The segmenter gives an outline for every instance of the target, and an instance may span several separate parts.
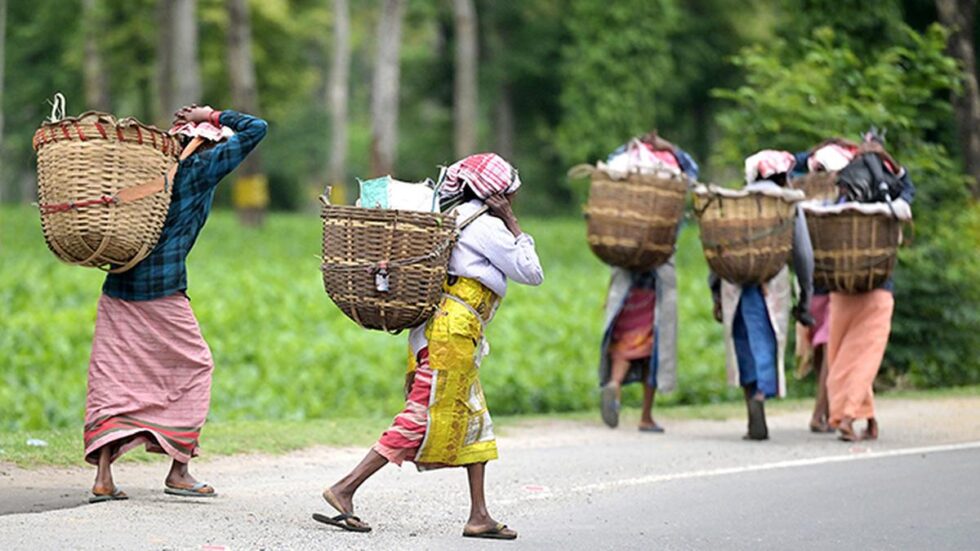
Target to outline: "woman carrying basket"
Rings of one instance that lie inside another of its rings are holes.
[[[815,285],[810,307],[810,312],[815,324],[809,328],[798,322],[796,329],[796,356],[798,377],[805,377],[811,370],[815,372],[817,383],[816,398],[809,426],[810,431],[816,433],[833,433],[834,429],[829,424],[829,404],[827,390],[828,360],[826,350],[829,339],[830,315],[830,299],[828,290]],[[795,154],[794,178],[799,178],[810,173],[836,173],[852,161],[858,150],[858,144],[842,138],[829,138],[807,151]],[[810,190],[804,189],[810,199]]]
[[[221,179],[239,165],[266,134],[266,121],[233,111],[216,111],[208,107],[190,106],[178,110],[172,133],[181,136],[186,146],[173,181],[172,199],[159,241],[152,252],[131,270],[107,276],[100,299],[88,375],[85,435],[85,460],[98,466],[91,502],[126,499],[127,495],[115,486],[110,465],[125,452],[144,443],[147,451],[168,454],[174,460],[165,481],[165,493],[189,497],[214,497],[214,488],[197,480],[188,472],[188,462],[199,453],[199,434],[208,414],[213,366],[212,356],[189,304],[185,261],[209,215],[215,190]]]
[[[830,292],[830,329],[827,347],[828,367],[827,387],[829,402],[830,425],[838,430],[840,439],[846,441],[878,438],[879,429],[874,408],[873,385],[887,346],[894,307],[893,282],[890,278],[878,288],[868,292],[853,294]],[[857,164],[866,153],[878,159],[888,177],[898,187],[898,195],[892,199],[893,212],[903,211],[911,213],[910,207],[915,195],[915,188],[905,168],[900,166],[884,149],[873,130],[867,134],[858,152]],[[856,419],[866,419],[867,428],[858,436],[852,425]],[[844,185],[844,199],[859,199],[851,196]]]
[[[765,418],[764,399],[785,395],[784,356],[788,328],[792,290],[788,270],[785,266],[777,275],[763,285],[738,285],[723,281],[713,273],[709,275],[709,284],[712,291],[715,318],[724,325],[728,378],[732,384],[742,387],[748,411],[748,431],[744,440],[768,440],[768,429]],[[745,160],[746,189],[778,193],[786,185],[788,176],[794,165],[794,155],[784,151],[763,150]],[[792,261],[800,289],[799,301],[793,311],[797,319],[809,327],[813,323],[809,313],[809,302],[812,294],[813,256],[809,235],[803,214],[798,208],[794,228],[792,254]]]
[[[455,210],[463,228],[452,252],[441,307],[427,323],[411,330],[409,337],[410,356],[406,381],[406,406],[354,470],[323,492],[324,500],[341,514],[331,517],[314,513],[315,520],[351,531],[366,532],[372,528],[354,515],[353,497],[359,486],[389,462],[413,461],[419,470],[466,466],[472,505],[463,536],[513,540],[518,534],[490,517],[484,497],[485,464],[498,456],[490,415],[479,379],[479,367],[487,349],[485,330],[507,289],[507,279],[526,285],[539,285],[544,279],[532,237],[522,231],[511,207],[521,182],[515,169],[501,157],[490,153],[468,156],[449,167],[439,193],[442,211]]]
[[[643,381],[644,395],[639,428],[641,432],[661,433],[665,430],[655,422],[652,413],[656,390],[671,391],[676,383],[677,287],[673,254],[669,260],[657,268],[649,271],[633,271],[613,266],[606,302],[606,313],[601,348],[599,368],[599,383],[602,388],[601,409],[603,421],[611,428],[618,426],[622,385]],[[694,181],[700,172],[697,163],[684,151],[653,131],[642,137],[639,142],[656,156],[664,168],[674,173],[682,172]],[[628,155],[628,145],[624,145],[609,155],[608,162],[613,163],[619,155]]]

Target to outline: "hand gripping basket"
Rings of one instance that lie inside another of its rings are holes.
[[[588,243],[594,254],[607,264],[633,270],[650,270],[666,262],[674,252],[678,226],[683,214],[685,195],[689,182],[684,176],[665,176],[633,172],[626,175],[625,179],[615,179],[606,171],[598,169],[592,172],[589,197],[586,209]]]
[[[36,152],[40,216],[45,239],[50,250],[63,262],[115,272],[123,272],[133,267],[150,253],[158,241],[170,204],[172,191],[169,184],[176,170],[180,147],[175,138],[160,130],[130,118],[118,120],[106,113],[88,112],[74,118],[65,118],[43,124],[34,134],[33,145]],[[186,155],[194,150],[189,146]],[[164,178],[170,168],[169,178]]]
[[[868,204],[846,203],[841,205],[823,206],[808,202],[803,205],[814,253],[814,285],[836,292],[851,293],[861,293],[876,289],[890,277],[896,263],[898,247],[901,241],[902,222],[912,217],[907,208],[896,208],[894,212],[882,203]]]
[[[701,240],[705,257],[711,269],[721,278],[740,285],[764,283],[772,278],[787,264],[792,249],[796,204],[804,199],[802,191],[782,189],[766,190],[732,190],[711,186],[698,185],[694,190],[696,214],[699,220]]]
[[[836,200],[839,195],[839,190],[836,184],[837,180],[837,171],[813,171],[790,181],[790,187],[801,190],[805,193],[807,200],[823,200],[832,201]]]
[[[457,227],[455,214],[448,214],[369,208],[329,204],[329,192],[322,197],[323,247],[322,273],[325,291],[345,315],[364,328],[394,332],[416,326],[428,320],[439,305],[450,255],[460,229],[485,211],[480,210]]]

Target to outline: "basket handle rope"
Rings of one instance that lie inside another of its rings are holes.
[[[122,189],[114,197],[116,203],[123,204],[133,202],[153,195],[166,190],[168,185],[172,183],[178,169],[180,162],[186,159],[198,149],[203,143],[204,139],[198,136],[193,138],[189,144],[182,150],[178,162],[174,163],[165,175],[159,177],[149,182]]]
[[[54,99],[48,101],[52,108],[48,121],[52,123],[55,123],[61,120],[65,117],[65,107],[66,103],[65,96],[59,92],[54,95]]]
[[[54,204],[42,204],[38,205],[42,214],[48,214],[66,212],[99,205],[118,205],[133,202],[153,195],[167,189],[167,185],[172,182],[178,168],[179,163],[194,153],[203,142],[203,138],[195,137],[182,152],[177,163],[173,164],[167,173],[149,182],[123,189],[112,196],[105,195],[95,199],[76,201]]]

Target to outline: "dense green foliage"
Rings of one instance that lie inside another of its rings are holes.
[[[314,216],[273,215],[264,231],[240,229],[229,212],[215,213],[189,260],[191,302],[215,357],[212,419],[216,420],[325,418],[390,415],[401,409],[407,338],[362,330],[342,315],[323,292],[318,266],[320,225]],[[488,334],[493,349],[484,366],[482,378],[492,410],[497,413],[570,411],[595,408],[597,401],[597,359],[608,271],[586,248],[584,222],[573,219],[527,219],[523,225],[535,237],[545,269],[545,282],[539,289],[512,285]],[[27,208],[0,210],[0,348],[4,355],[4,368],[0,374],[0,429],[78,426],[83,413],[87,364],[102,276],[98,271],[60,264],[44,246],[35,212]],[[700,403],[738,398],[738,393],[726,387],[720,326],[711,317],[705,265],[694,227],[683,231],[678,254],[680,334],[679,391],[663,397],[665,403]],[[795,385],[794,394],[806,396],[810,387]],[[627,396],[634,404],[639,395],[634,385]]]
[[[746,71],[746,84],[736,89],[718,91],[717,95],[733,102],[734,106],[718,119],[726,133],[717,152],[724,162],[733,162],[762,147],[804,151],[827,137],[842,136],[856,139],[870,124],[888,129],[888,147],[918,185],[914,242],[902,250],[896,278],[896,315],[886,363],[893,377],[906,376],[913,384],[932,385],[974,383],[980,381],[980,261],[977,256],[979,207],[969,198],[967,183],[944,145],[934,140],[949,115],[948,92],[958,87],[958,73],[954,61],[944,55],[945,31],[936,25],[922,34],[903,28],[904,39],[872,56],[860,56],[828,28],[817,29],[813,38],[801,42],[806,53],[800,57],[782,40],[769,48],[756,47],[747,50],[734,61]]]

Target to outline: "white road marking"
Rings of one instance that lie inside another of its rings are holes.
[[[817,457],[714,469],[707,469],[659,475],[652,475],[581,485],[557,492],[547,490],[542,492],[523,496],[516,500],[504,500],[508,502],[537,500],[551,498],[563,493],[591,493],[670,481],[721,476],[753,472],[865,460],[976,449],[980,449],[980,441],[890,450],[876,452],[871,450],[858,453]]]

